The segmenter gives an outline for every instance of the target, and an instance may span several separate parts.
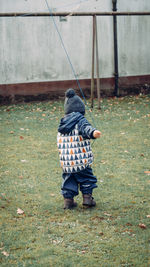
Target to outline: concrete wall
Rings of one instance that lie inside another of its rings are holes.
[[[126,16],[127,17],[118,17],[118,39],[119,61],[119,72],[120,76],[126,76],[139,75],[150,74],[150,52],[149,54],[150,36],[149,34],[150,30],[150,16],[138,16],[134,17],[134,16],[130,17]],[[150,11],[150,1],[145,0],[139,1],[141,0],[134,0],[130,1],[118,0],[118,10],[121,11]]]
[[[75,79],[72,70],[68,61],[58,34],[51,17],[9,17],[5,18],[0,18],[0,31],[1,35],[0,56],[0,84],[8,84],[34,82],[71,80]],[[145,75],[150,74],[150,55],[149,51],[150,37],[150,16],[142,17],[118,17],[118,39],[119,61],[119,75],[124,76]],[[91,75],[92,33],[92,17],[74,17],[68,16],[66,21],[61,21],[59,17],[54,17],[56,23],[58,27],[74,69],[79,79],[90,79]],[[112,17],[97,17],[98,29],[99,55],[99,66],[101,78],[113,77],[114,69],[113,40],[113,22]],[[63,0],[60,5],[60,0],[55,0],[51,1],[47,0],[53,11],[112,11],[112,0]],[[48,12],[45,0],[0,0],[0,12]],[[150,11],[150,1],[144,0],[118,0],[118,11]]]
[[[90,11],[101,10],[106,11],[111,10],[111,0],[47,0],[48,3],[50,7],[53,11]],[[47,5],[45,0],[1,0],[0,4],[1,2],[0,8],[1,12],[43,12],[47,11]]]

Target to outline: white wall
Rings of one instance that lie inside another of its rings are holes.
[[[150,16],[133,16],[131,17],[128,16],[124,17],[118,17],[118,39],[119,61],[119,72],[120,76],[126,76],[150,74],[150,55],[149,51],[150,43]],[[141,0],[134,0],[130,1],[118,0],[118,10],[121,11],[150,11],[150,1],[145,0],[139,1]]]
[[[8,17],[6,18],[0,18],[0,31],[1,35],[0,56],[0,84],[63,80],[70,80],[75,78],[61,43],[57,32],[51,17]],[[118,38],[119,60],[119,75],[124,76],[150,74],[150,55],[149,51],[150,37],[150,16],[146,17],[118,17]],[[60,18],[54,17],[75,71],[79,79],[91,78],[92,30],[92,17],[70,17],[65,21],[60,22]],[[99,68],[101,77],[112,77],[114,72],[113,47],[113,22],[112,17],[97,17],[98,29],[99,53]],[[112,11],[112,0],[47,0],[53,11]],[[27,13],[34,12],[48,12],[45,0],[0,0],[0,12],[23,12]],[[144,0],[118,0],[118,11],[150,11],[150,1]]]
[[[55,11],[93,11],[97,10],[102,11],[111,11],[111,0],[47,0],[47,2],[52,10]],[[47,11],[47,5],[45,0],[0,0],[0,8],[1,12],[42,12]]]

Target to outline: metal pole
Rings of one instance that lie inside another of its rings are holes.
[[[100,16],[138,16],[143,15],[141,16],[146,16],[150,15],[150,12],[114,12],[116,11],[110,12],[73,12],[69,11],[71,12],[51,12],[53,13],[45,12],[37,12],[27,13],[19,12],[13,13],[15,12],[7,13],[0,13],[0,17],[28,17],[47,16],[95,16],[93,15]],[[113,1],[115,0],[111,0]]]
[[[96,17],[94,14],[93,19],[93,34],[92,49],[92,69],[91,84],[91,108],[93,108],[94,100],[94,73],[95,57],[95,31],[96,21]]]
[[[95,21],[96,35],[96,64],[97,78],[97,90],[98,104],[98,109],[102,109],[100,107],[100,85],[99,70],[99,60],[98,49],[98,45],[97,30],[97,20],[95,15]]]
[[[118,48],[117,33],[117,16],[115,16],[117,15],[113,16],[113,25],[114,41],[114,69],[115,85],[115,96],[119,96],[118,81],[118,76],[119,78],[118,71]],[[112,0],[113,6],[113,11],[117,11],[117,0]]]

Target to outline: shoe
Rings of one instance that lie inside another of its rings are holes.
[[[94,199],[91,194],[83,194],[83,206],[91,207],[95,207],[96,205],[96,203]]]
[[[76,207],[77,207],[77,203],[73,201],[75,200],[74,199],[70,199],[64,198],[64,209],[72,209]]]

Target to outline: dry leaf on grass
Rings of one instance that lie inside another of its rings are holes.
[[[145,216],[148,218],[150,218],[150,215]]]
[[[109,217],[113,216],[112,215],[105,212],[104,211],[104,215],[108,216]]]
[[[99,235],[101,235],[101,236],[105,234],[102,232],[100,232]]]
[[[2,254],[7,257],[10,255],[5,251],[2,251]]]
[[[21,215],[24,214],[24,211],[19,208],[17,210],[17,214]]]
[[[26,162],[28,161],[26,160],[21,160],[21,162],[25,163]]]
[[[126,226],[132,226],[132,224],[131,223],[127,223]]]
[[[139,226],[140,228],[145,229],[147,228],[145,224],[140,223]]]
[[[144,171],[145,174],[150,175],[150,171]]]

